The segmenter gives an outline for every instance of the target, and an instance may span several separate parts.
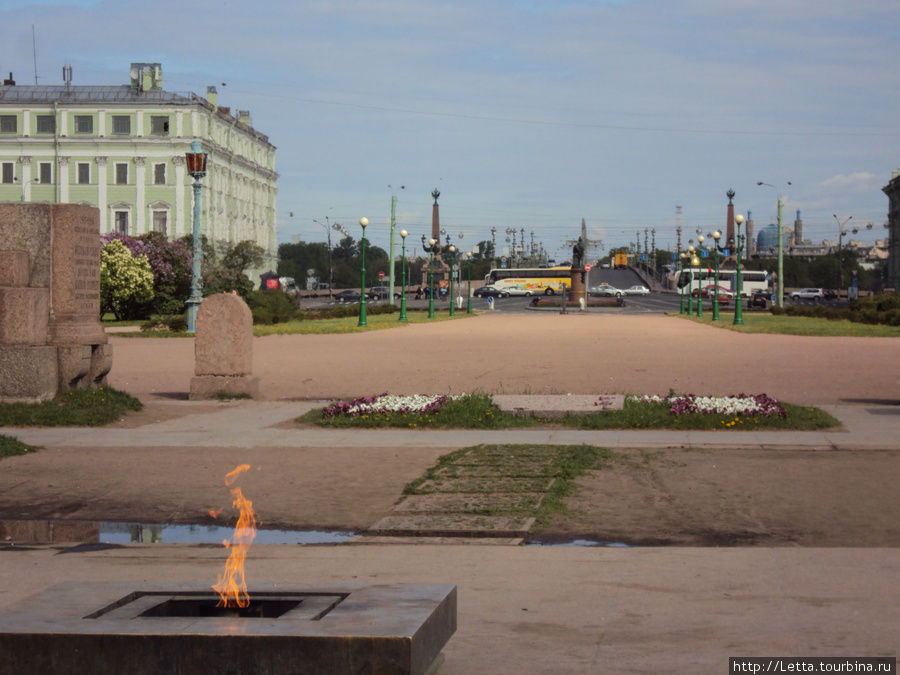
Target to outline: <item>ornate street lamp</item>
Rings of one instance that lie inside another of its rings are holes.
[[[687,253],[681,252],[679,255],[679,263],[678,286],[680,290],[680,309],[679,314],[684,315],[685,314],[684,299],[684,286],[683,281],[684,261],[687,257]]]
[[[468,264],[468,280],[467,303],[467,314],[473,314],[472,305],[471,273],[471,263],[473,255],[472,251],[466,252],[466,256]]]
[[[703,249],[702,245],[705,239],[703,235],[699,233],[698,240],[698,246],[695,258],[698,269],[698,288],[697,317],[699,318],[703,316],[702,305],[703,307],[702,296],[702,279],[703,275],[701,266],[702,262],[701,256]]]
[[[720,320],[718,299],[719,275],[718,256],[724,249],[720,248],[718,242],[722,235],[721,231],[717,230],[711,235],[714,242],[711,250],[715,259],[715,277],[714,275],[715,290],[713,302],[713,314],[712,321],[715,322]]]
[[[448,261],[450,268],[450,283],[449,296],[450,300],[449,311],[449,316],[455,316],[454,289],[454,279],[455,273],[458,268],[456,257],[457,249],[453,244],[449,244],[450,239],[448,235],[447,239]]]
[[[366,296],[365,289],[366,285],[365,254],[366,246],[365,229],[369,222],[365,216],[359,219],[359,223],[362,228],[361,251],[361,291],[358,327],[367,327],[367,317]]]
[[[406,281],[405,248],[405,240],[408,235],[407,231],[404,229],[399,232],[402,241],[402,245],[401,290],[401,301],[399,321],[408,322],[406,300]]]
[[[691,274],[693,278],[693,268],[697,266],[698,274],[698,287],[697,310],[697,316],[702,318],[702,297],[700,261],[699,255],[699,251],[695,250],[690,262],[691,262]]]
[[[735,273],[736,285],[736,291],[734,295],[735,301],[735,312],[733,325],[743,325],[742,310],[742,289],[741,266],[741,255],[744,239],[740,232],[740,227],[744,220],[743,214],[737,214],[734,219],[737,229],[735,242],[736,250],[736,269]],[[783,291],[781,275],[779,273],[779,287]],[[779,244],[781,243],[780,221],[779,217]],[[779,215],[780,213],[780,199],[779,201]],[[779,252],[782,247],[779,245]]]
[[[434,298],[435,292],[433,275],[434,273],[434,256],[435,252],[439,252],[441,247],[439,241],[433,238],[429,238],[427,247],[425,244],[425,236],[422,235],[423,250],[430,254],[429,271],[429,303],[428,318],[435,318],[434,305]]]
[[[186,153],[186,160],[189,175],[195,180],[192,185],[194,203],[192,229],[192,249],[193,253],[192,268],[191,294],[186,303],[186,313],[187,333],[195,334],[197,312],[202,300],[201,273],[202,254],[201,229],[201,185],[200,180],[207,174],[207,166],[208,154],[202,151],[201,142],[195,141],[191,143],[191,152]]]

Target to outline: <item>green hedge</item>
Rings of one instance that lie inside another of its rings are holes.
[[[883,295],[860,298],[849,302],[847,308],[834,308],[822,305],[803,305],[779,307],[774,305],[770,311],[774,315],[823,318],[830,320],[848,320],[855,323],[874,324],[893,326],[900,326],[900,294],[896,293],[883,294]]]

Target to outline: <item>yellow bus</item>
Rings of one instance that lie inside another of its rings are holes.
[[[571,279],[571,267],[547,267],[545,268],[500,268],[492,269],[485,277],[485,284],[494,286],[512,295],[522,295],[526,296],[539,295],[554,295],[569,287]]]

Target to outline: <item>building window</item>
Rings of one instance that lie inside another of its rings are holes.
[[[83,185],[90,184],[90,163],[77,163],[77,183]]]
[[[76,115],[74,119],[75,121],[75,133],[84,134],[93,134],[93,117],[89,115]]]
[[[131,134],[131,118],[128,116],[112,115],[113,133],[116,134]]]
[[[115,231],[126,236],[128,233],[128,219],[129,213],[126,211],[116,211],[114,214]]]
[[[6,184],[10,184],[15,182],[14,173],[14,164],[10,162],[2,163],[2,183]]]
[[[51,134],[56,132],[56,120],[54,115],[37,115],[36,119],[37,123],[37,133],[42,134]]]
[[[151,116],[151,133],[155,135],[169,135],[169,116]]]
[[[166,163],[159,163],[154,165],[154,183],[157,185],[166,185]]]
[[[115,183],[118,185],[128,185],[128,163],[115,163]]]
[[[17,133],[17,117],[14,115],[0,115],[0,133]]]
[[[46,185],[52,184],[52,163],[39,163],[39,182]]]
[[[152,221],[153,219],[153,231],[161,233],[165,235],[167,232],[167,211],[154,211]]]

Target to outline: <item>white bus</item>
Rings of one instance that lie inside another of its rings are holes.
[[[715,271],[705,267],[700,269],[683,269],[676,285],[682,294],[687,294],[698,287],[698,276],[700,288],[715,284]],[[749,298],[756,290],[768,290],[769,284],[766,271],[741,270],[741,286],[740,293],[741,297]],[[736,271],[732,269],[724,270],[720,269],[718,273],[719,285],[721,289],[736,293]]]
[[[485,277],[485,284],[494,286],[507,292],[511,295],[553,295],[562,291],[570,286],[571,272],[571,267],[548,267],[546,268],[502,268],[492,269]]]

